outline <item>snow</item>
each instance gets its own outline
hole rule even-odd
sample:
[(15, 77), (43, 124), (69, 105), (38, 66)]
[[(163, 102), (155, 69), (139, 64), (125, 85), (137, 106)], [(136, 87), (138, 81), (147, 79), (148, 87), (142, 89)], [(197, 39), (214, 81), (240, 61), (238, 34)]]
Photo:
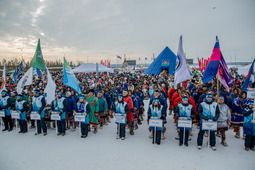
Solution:
[[(223, 147), (220, 143), (220, 138), (216, 137), (216, 142), (217, 152), (206, 146), (207, 138), (204, 138), (204, 144), (202, 150), (196, 149), (196, 142), (198, 130), (194, 125), (192, 139), (189, 143), (189, 147), (184, 146), (180, 147), (175, 139), (176, 133), (176, 129), (174, 125), (172, 116), (167, 116), (168, 123), (166, 124), (167, 130), (165, 135), (166, 139), (161, 141), (161, 145), (153, 145), (152, 141), (149, 137), (148, 126), (145, 120), (138, 130), (135, 131), (135, 136), (130, 136), (127, 132), (125, 141), (116, 139), (116, 126), (113, 122), (99, 130), (97, 134), (89, 133), (88, 137), (84, 139), (80, 138), (79, 131), (72, 132), (68, 130), (66, 136), (56, 136), (56, 131), (53, 129), (48, 129), (48, 136), (34, 136), (35, 129), (29, 129), (29, 132), (25, 134), (18, 134), (18, 129), (11, 132), (0, 132), (0, 170), (25, 170), (34, 169), (38, 170), (45, 169), (65, 170), (74, 169), (111, 169), (109, 170), (119, 169), (123, 170), (128, 169), (147, 169), (167, 169), (212, 170), (216, 169), (219, 170), (234, 169), (250, 170), (255, 169), (254, 159), (255, 152), (244, 150), (244, 139), (235, 139), (233, 130), (227, 131), (227, 139), (228, 147)], [(148, 108), (148, 101), (145, 101), (146, 109)]]

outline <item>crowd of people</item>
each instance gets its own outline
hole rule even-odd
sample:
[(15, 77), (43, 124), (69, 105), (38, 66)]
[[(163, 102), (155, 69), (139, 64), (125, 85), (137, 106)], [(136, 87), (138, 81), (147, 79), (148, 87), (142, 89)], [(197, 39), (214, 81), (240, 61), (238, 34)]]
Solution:
[[(177, 127), (178, 119), (185, 117), (191, 119), (193, 124), (193, 128), (199, 128), (197, 140), (197, 148), (201, 150), (203, 142), (203, 137), (209, 135), (210, 139), (209, 144), (213, 150), (216, 150), (216, 136), (221, 137), (221, 144), (227, 148), (226, 132), (229, 128), (234, 130), (236, 139), (242, 138), (245, 139), (244, 145), (246, 151), (250, 150), (255, 151), (254, 147), (255, 143), (255, 133), (253, 100), (247, 98), (246, 92), (241, 90), (245, 77), (232, 72), (234, 83), (229, 92), (221, 85), (217, 88), (217, 84), (215, 79), (205, 84), (202, 83), (202, 74), (198, 70), (194, 69), (192, 79), (178, 84), (177, 90), (173, 88), (174, 76), (168, 75), (144, 75), (140, 73), (120, 73), (110, 74), (102, 73), (98, 75), (90, 73), (76, 75), (82, 93), (79, 94), (70, 87), (63, 85), (63, 74), (60, 72), (53, 72), (52, 77), (56, 84), (56, 98), (48, 104), (44, 92), (47, 83), (46, 76), (38, 77), (34, 77), (33, 85), (25, 86), (21, 94), (17, 94), (16, 84), (13, 83), (11, 76), (7, 76), (6, 89), (1, 91), (0, 106), (0, 111), (4, 112), (2, 119), (4, 123), (4, 129), (1, 131), (12, 131), (15, 124), (11, 116), (11, 110), (19, 111), (20, 115), (18, 122), (20, 129), (19, 133), (25, 133), (30, 129), (37, 128), (36, 136), (42, 134), (46, 137), (48, 128), (57, 128), (57, 135), (65, 136), (67, 130), (75, 131), (79, 125), (81, 132), (81, 138), (86, 138), (90, 132), (96, 133), (105, 126), (113, 121), (113, 117), (117, 114), (125, 117), (125, 123), (121, 123), (117, 124), (117, 139), (125, 140), (127, 128), (129, 131), (130, 135), (134, 135), (136, 130), (143, 124), (148, 123), (151, 118), (161, 119), (163, 123), (163, 127), (149, 128), (149, 136), (153, 143), (160, 145), (161, 141), (165, 139), (165, 134), (168, 123), (175, 123)], [(176, 128), (177, 135), (175, 139), (179, 141), (180, 146), (184, 145), (188, 147), (188, 141), (191, 140), (192, 133), (192, 129)], [(207, 131), (202, 129), (202, 122), (208, 120), (217, 122), (217, 131)], [(77, 114), (85, 116), (85, 121), (80, 124), (74, 121), (74, 116)], [(57, 121), (51, 121), (50, 116), (52, 112), (57, 112), (61, 118)], [(40, 120), (30, 120), (31, 111), (40, 114)], [(167, 116), (174, 116), (174, 122), (167, 122)], [(149, 105), (146, 109), (144, 104), (145, 100), (149, 100)], [(243, 128), (243, 136), (240, 135)]]

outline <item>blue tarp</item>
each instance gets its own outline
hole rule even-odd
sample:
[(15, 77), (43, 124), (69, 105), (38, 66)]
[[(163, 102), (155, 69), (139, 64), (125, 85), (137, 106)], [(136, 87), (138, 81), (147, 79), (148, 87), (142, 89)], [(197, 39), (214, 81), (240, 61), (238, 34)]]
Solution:
[(150, 65), (144, 72), (143, 74), (150, 74), (148, 75), (156, 74), (154, 75), (159, 74), (161, 73), (163, 69), (167, 69), (169, 73), (169, 74), (173, 75), (175, 73), (176, 59), (177, 58), (175, 54), (167, 47), (159, 54), (159, 55)]

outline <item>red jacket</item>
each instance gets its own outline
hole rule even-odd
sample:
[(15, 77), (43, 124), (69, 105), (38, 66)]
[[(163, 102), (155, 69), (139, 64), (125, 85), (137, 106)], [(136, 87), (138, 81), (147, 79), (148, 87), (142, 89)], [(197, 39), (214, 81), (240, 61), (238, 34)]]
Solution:
[(129, 108), (129, 112), (127, 116), (127, 122), (129, 122), (134, 121), (134, 117), (132, 113), (133, 109), (134, 109), (133, 102), (131, 98), (132, 97), (124, 97), (124, 102), (126, 102)]

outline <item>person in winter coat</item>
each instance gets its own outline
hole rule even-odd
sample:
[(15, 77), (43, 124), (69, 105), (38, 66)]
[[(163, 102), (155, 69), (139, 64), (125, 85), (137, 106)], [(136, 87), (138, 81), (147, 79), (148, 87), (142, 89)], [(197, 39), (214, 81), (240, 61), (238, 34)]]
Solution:
[[(114, 117), (116, 113), (119, 114), (123, 115), (125, 118), (125, 122), (127, 122), (127, 118), (126, 118), (129, 113), (130, 110), (127, 103), (124, 100), (122, 95), (120, 93), (118, 96), (118, 100), (114, 103), (113, 108), (113, 113)], [(118, 130), (116, 139), (122, 138), (120, 139), (124, 140), (125, 138), (125, 124), (121, 124), (121, 123), (117, 125), (117, 130)]]
[(103, 96), (102, 91), (98, 91), (97, 96), (97, 97), (99, 104), (99, 109), (98, 116), (100, 127), (98, 128), (102, 129), (103, 127), (103, 125), (108, 125), (108, 121), (107, 123), (106, 117), (109, 115), (107, 115), (108, 105), (106, 100)]
[[(219, 107), (216, 102), (213, 101), (213, 97), (211, 93), (208, 93), (206, 96), (205, 101), (201, 103), (200, 104), (198, 108), (198, 112), (200, 119), (200, 121), (209, 121), (207, 120), (217, 121), (218, 117), (219, 119), (220, 112)], [(206, 130), (202, 130), (202, 125), (201, 123), (199, 134), (198, 132), (197, 144), (197, 148), (200, 150), (202, 147), (203, 142), (203, 138), (205, 131)], [(216, 148), (215, 146), (216, 142), (215, 131), (210, 131), (210, 139), (209, 143), (213, 151), (214, 150), (215, 152)]]
[[(148, 115), (148, 120), (152, 118), (152, 117), (158, 119), (162, 119), (162, 121), (165, 117), (165, 114), (164, 116), (162, 110), (163, 108), (158, 99), (155, 98), (152, 103), (149, 107), (147, 115)], [(156, 129), (156, 137), (155, 134), (155, 129), (154, 127), (150, 127), (150, 130), (152, 130), (152, 141), (153, 145), (155, 140), (156, 142), (157, 143), (155, 144), (160, 145), (161, 141), (161, 134), (162, 128), (158, 127)], [(163, 128), (163, 125), (162, 126)]]
[(66, 126), (66, 121), (65, 123), (66, 116), (66, 112), (68, 105), (67, 100), (63, 97), (61, 92), (59, 91), (57, 91), (56, 94), (56, 96), (55, 100), (52, 101), (52, 110), (55, 111), (59, 112), (59, 117), (60, 115), (61, 120), (57, 120), (57, 132), (58, 130), (57, 136), (61, 135), (64, 136), (65, 136)]
[(128, 90), (128, 96), (131, 97), (133, 104), (134, 109), (133, 109), (132, 113), (134, 117), (134, 122), (135, 126), (134, 128), (135, 130), (138, 129), (138, 124), (141, 125), (142, 123), (140, 117), (139, 119), (139, 114), (138, 107), (139, 107), (137, 98), (136, 97), (134, 94), (135, 93), (130, 90)]
[(12, 131), (13, 129), (13, 124), (12, 122), (10, 110), (11, 110), (11, 99), (8, 95), (6, 90), (2, 90), (1, 94), (0, 103), (0, 110), (3, 111), (4, 111), (5, 117), (2, 118), (4, 123), (5, 128), (1, 131)]
[[(166, 122), (166, 118), (167, 110), (168, 106), (167, 105), (167, 100), (162, 97), (161, 93), (157, 88), (154, 92), (153, 96), (150, 100), (149, 105), (151, 105), (154, 99), (158, 99), (160, 103), (163, 108), (162, 109), (162, 114), (164, 115), (165, 119), (163, 120), (163, 124), (167, 123)], [(165, 134), (166, 129), (167, 128), (163, 127), (161, 139), (164, 140), (165, 138), (164, 132)]]
[(90, 89), (86, 99), (86, 102), (89, 104), (90, 108), (89, 118), (90, 124), (91, 125), (94, 127), (94, 133), (96, 134), (98, 130), (98, 117), (97, 119), (99, 108), (99, 104), (98, 100), (95, 96), (94, 91), (93, 89)]
[[(190, 105), (188, 100), (190, 99), (186, 96), (183, 96), (182, 99), (182, 103), (178, 104), (178, 106), (176, 108), (175, 114), (177, 119), (179, 119), (181, 117), (185, 117), (189, 118), (194, 119), (195, 112), (192, 105)], [(188, 146), (189, 130), (186, 130), (186, 128), (184, 133), (184, 128), (180, 128), (179, 135), (179, 146), (182, 146), (183, 144), (183, 136), (185, 132), (185, 136), (184, 145), (187, 146)]]
[(220, 115), (217, 121), (217, 131), (220, 132), (221, 136), (221, 140), (222, 140), (221, 144), (226, 147), (227, 146), (228, 146), (226, 142), (226, 136), (225, 131), (227, 131), (231, 121), (231, 114), (229, 108), (224, 102), (224, 97), (220, 96), (219, 99), (219, 106), (218, 104), (220, 111)]
[(75, 111), (73, 113), (74, 115), (78, 113), (80, 113), (84, 115), (85, 117), (85, 122), (81, 122), (80, 127), (81, 125), (81, 138), (86, 138), (88, 136), (89, 120), (90, 115), (89, 117), (89, 115), (91, 111), (91, 109), (89, 105), (86, 101), (84, 96), (79, 96), (79, 101), (77, 102), (77, 106)]
[(254, 110), (255, 112), (254, 105), (254, 101), (250, 100), (248, 103), (248, 106), (244, 109), (243, 113), (244, 117), (244, 122), (243, 126), (244, 130), (244, 134), (246, 134), (245, 139), (245, 149), (247, 152), (250, 148), (253, 151), (255, 151), (255, 119)]
[(232, 113), (233, 113), (231, 118), (231, 122), (232, 122), (234, 128), (234, 132), (236, 132), (236, 133), (235, 137), (239, 139), (240, 137), (240, 127), (244, 126), (243, 125), (244, 117), (242, 112), (245, 107), (246, 101), (247, 103), (246, 96), (246, 92), (243, 91), (238, 98), (234, 99), (232, 103)]
[(34, 90), (34, 96), (32, 98), (32, 105), (31, 107), (32, 111), (37, 111), (40, 116), (41, 120), (36, 120), (37, 122), (37, 133), (34, 134), (37, 135), (41, 134), (41, 128), (43, 131), (43, 135), (46, 136), (47, 134), (47, 129), (44, 118), (45, 118), (44, 107), (45, 109), (46, 103), (45, 98), (44, 96), (40, 94), (39, 90)]
[(131, 98), (131, 97), (128, 96), (128, 92), (127, 90), (123, 90), (123, 96), (124, 100), (127, 104), (129, 109), (129, 113), (127, 115), (127, 122), (130, 129), (130, 135), (134, 135), (134, 117), (132, 113), (132, 112), (134, 108), (133, 102)]
[(17, 97), (17, 99), (15, 105), (15, 110), (20, 112), (20, 119), (18, 119), (20, 127), (20, 131), (17, 133), (26, 133), (27, 131), (26, 115), (26, 110), (28, 109), (27, 107), (27, 103), (23, 98), (23, 96), (19, 94)]
[[(67, 129), (70, 129), (70, 125), (73, 124), (74, 124), (73, 119), (74, 119), (73, 114), (73, 112), (76, 108), (76, 103), (75, 99), (71, 96), (71, 92), (67, 91), (69, 92), (66, 92), (66, 94), (67, 108), (66, 113), (67, 125)], [(63, 93), (62, 94), (63, 96)], [(74, 126), (73, 127), (74, 129)]]

